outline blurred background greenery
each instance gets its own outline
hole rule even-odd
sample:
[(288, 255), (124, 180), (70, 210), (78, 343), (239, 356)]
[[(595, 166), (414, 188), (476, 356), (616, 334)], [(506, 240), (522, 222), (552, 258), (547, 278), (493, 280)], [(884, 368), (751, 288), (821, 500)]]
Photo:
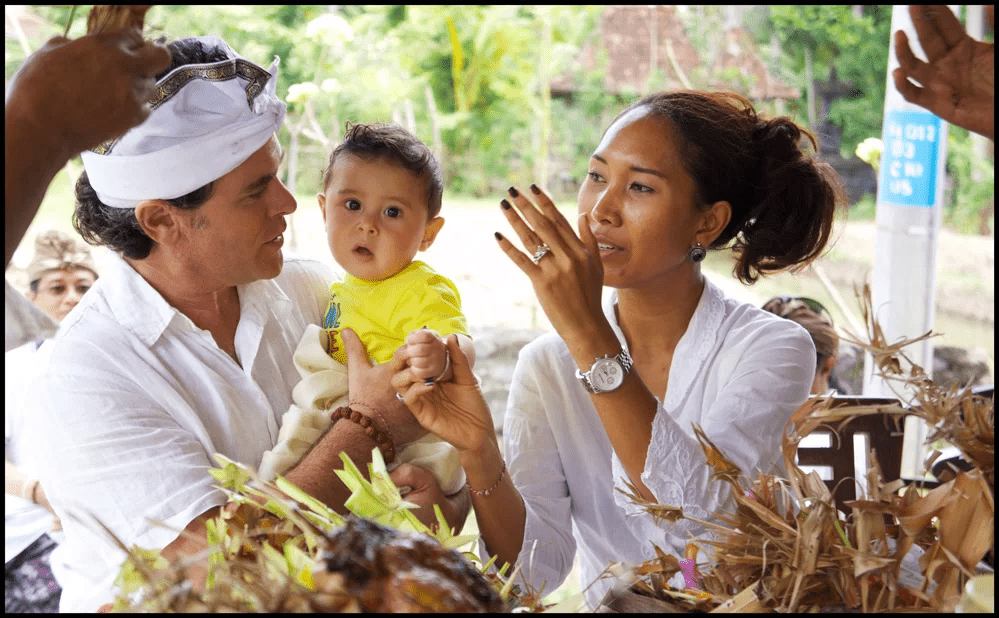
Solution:
[[(728, 89), (747, 95), (763, 111), (787, 114), (814, 131), (825, 146), (823, 154), (851, 184), (851, 218), (873, 218), (873, 170), (854, 155), (857, 144), (869, 137), (880, 137), (892, 7), (871, 5), (749, 6), (638, 6), (460, 5), (190, 6), (155, 5), (146, 16), (147, 37), (218, 34), (246, 57), (266, 66), (275, 55), (282, 59), (277, 92), (289, 102), (288, 119), (280, 137), (289, 154), (283, 173), (292, 192), (314, 193), (327, 151), (342, 135), (346, 122), (394, 121), (411, 129), (435, 150), (443, 164), (448, 193), (473, 197), (495, 195), (508, 185), (537, 182), (563, 198), (574, 195), (589, 154), (609, 120), (628, 103), (653, 90), (681, 87)], [(983, 157), (966, 131), (951, 129), (947, 165), (949, 180), (943, 225), (964, 233), (991, 234), (994, 226), (994, 174), (991, 150)], [(13, 6), (5, 6), (5, 80), (9, 78), (28, 53), (68, 27), (69, 37), (83, 35), (89, 6)]]

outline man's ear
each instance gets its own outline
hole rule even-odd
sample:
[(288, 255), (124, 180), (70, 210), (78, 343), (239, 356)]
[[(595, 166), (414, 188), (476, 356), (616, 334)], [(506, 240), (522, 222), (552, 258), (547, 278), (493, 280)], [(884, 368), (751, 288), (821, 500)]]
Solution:
[(425, 251), (432, 245), (436, 237), (443, 225), (445, 221), (442, 217), (438, 216), (431, 219), (427, 224), (425, 232), (419, 248), (420, 251)]
[(707, 210), (702, 213), (702, 223), (700, 228), (697, 233), (697, 240), (705, 247), (709, 247), (715, 240), (725, 229), (731, 219), (732, 211), (730, 203), (724, 200), (713, 203)]
[(177, 209), (165, 201), (158, 200), (142, 200), (135, 208), (136, 218), (144, 233), (156, 243), (162, 245), (173, 245), (179, 240), (183, 232)]

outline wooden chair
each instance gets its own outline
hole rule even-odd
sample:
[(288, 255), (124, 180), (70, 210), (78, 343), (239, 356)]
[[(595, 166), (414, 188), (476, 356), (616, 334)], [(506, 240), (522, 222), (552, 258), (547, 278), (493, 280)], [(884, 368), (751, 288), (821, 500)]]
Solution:
[[(849, 512), (844, 503), (858, 498), (857, 484), (866, 485), (867, 450), (873, 449), (882, 473), (883, 480), (887, 482), (901, 478), (901, 463), (904, 435), (904, 416), (885, 414), (875, 414), (858, 417), (842, 422), (829, 424), (812, 432), (811, 436), (828, 434), (828, 446), (799, 446), (797, 457), (799, 465), (823, 468), (831, 469), (832, 479), (823, 479), (833, 495), (837, 508), (845, 512)], [(833, 405), (838, 406), (857, 404), (898, 405), (897, 399), (864, 397), (842, 397)], [(859, 446), (864, 452), (858, 452), (855, 440), (855, 435), (862, 435), (866, 437), (861, 441), (867, 446)], [(859, 463), (861, 470), (856, 469)]]

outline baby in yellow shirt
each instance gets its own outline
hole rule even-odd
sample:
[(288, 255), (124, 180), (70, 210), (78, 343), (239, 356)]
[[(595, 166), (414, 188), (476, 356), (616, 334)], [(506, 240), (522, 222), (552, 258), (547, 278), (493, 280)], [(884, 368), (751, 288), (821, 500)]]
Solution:
[[(388, 362), (400, 346), (407, 345), (414, 376), (430, 381), (446, 381), (453, 378), (444, 338), (456, 333), (463, 352), (473, 363), (475, 356), (465, 317), (461, 313), (459, 292), (453, 283), (414, 256), (432, 245), (445, 220), (439, 216), (442, 203), (443, 182), (440, 169), (429, 148), (404, 129), (393, 125), (353, 125), (331, 154), (324, 174), (323, 191), (317, 195), (333, 257), (346, 273), (342, 282), (333, 282), (322, 328), (314, 324), (306, 330), (295, 354), (295, 363), (303, 379), (293, 390), (294, 406), (284, 415), (277, 445), (265, 454), (259, 472), (265, 479), (284, 472), (301, 458), (329, 426), (331, 409), (348, 404), (346, 358), (340, 332), (350, 327), (365, 344), (368, 355), (377, 363)], [(430, 470), (446, 495), (458, 491), (465, 481), (455, 448), (430, 434), (399, 449), (395, 464), (407, 462)]]

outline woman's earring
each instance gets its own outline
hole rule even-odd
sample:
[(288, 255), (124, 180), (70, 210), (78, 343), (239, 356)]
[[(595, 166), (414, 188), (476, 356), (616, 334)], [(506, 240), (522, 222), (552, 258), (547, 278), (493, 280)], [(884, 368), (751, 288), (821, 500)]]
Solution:
[(701, 244), (700, 242), (696, 242), (695, 245), (688, 250), (688, 255), (691, 261), (695, 263), (701, 262), (706, 256), (707, 251)]

